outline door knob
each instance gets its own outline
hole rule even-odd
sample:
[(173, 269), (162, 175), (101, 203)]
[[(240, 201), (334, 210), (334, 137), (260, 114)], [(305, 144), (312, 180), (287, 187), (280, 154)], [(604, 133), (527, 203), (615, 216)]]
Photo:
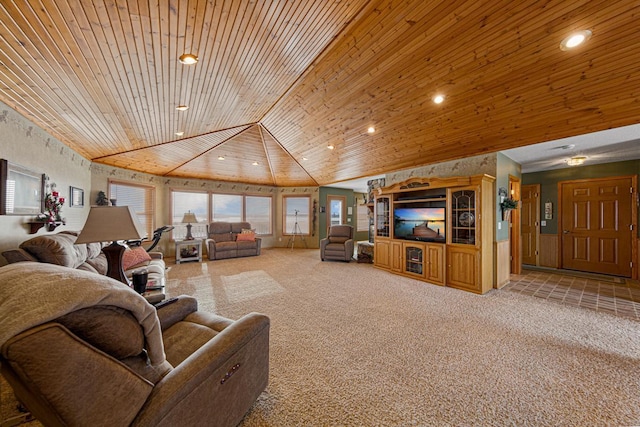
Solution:
[(571, 232), (568, 230), (563, 230), (564, 235), (565, 234), (569, 234)]

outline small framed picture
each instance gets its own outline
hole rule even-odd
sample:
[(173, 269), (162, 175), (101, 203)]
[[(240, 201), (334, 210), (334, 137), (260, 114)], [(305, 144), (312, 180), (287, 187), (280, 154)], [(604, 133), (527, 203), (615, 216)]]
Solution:
[(69, 191), (70, 197), (69, 196), (70, 202), (70, 207), (83, 207), (84, 205), (84, 191), (81, 189), (76, 187), (70, 186), (70, 193)]

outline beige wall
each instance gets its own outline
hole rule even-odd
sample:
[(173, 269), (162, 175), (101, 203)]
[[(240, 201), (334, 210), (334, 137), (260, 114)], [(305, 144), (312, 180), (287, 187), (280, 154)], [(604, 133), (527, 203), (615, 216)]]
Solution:
[[(274, 228), (274, 235), (262, 237), (262, 247), (285, 247), (289, 236), (282, 236), (282, 199), (284, 195), (293, 194), (301, 194), (310, 195), (312, 199), (318, 200), (318, 187), (304, 187), (284, 188), (218, 181), (164, 177), (94, 163), (91, 168), (92, 176), (92, 188), (90, 200), (93, 204), (99, 191), (103, 191), (108, 194), (108, 180), (115, 180), (154, 187), (156, 196), (156, 214), (155, 223), (157, 227), (171, 223), (171, 191), (193, 191), (273, 196), (275, 209)], [(168, 256), (174, 256), (176, 251), (171, 238), (163, 237), (157, 248)], [(318, 248), (318, 237), (307, 237), (305, 240), (309, 248)]]
[[(58, 227), (55, 231), (68, 230), (78, 230), (83, 226), (89, 209), (88, 196), (91, 185), (91, 173), (90, 168), (91, 162), (81, 156), (4, 104), (0, 102), (0, 158), (6, 159), (36, 172), (48, 175), (50, 182), (56, 182), (56, 189), (62, 197), (69, 198), (69, 186), (79, 187), (85, 191), (85, 207), (69, 207), (67, 200), (61, 211), (68, 224)], [(22, 216), (0, 215), (0, 252), (17, 247), (21, 242), (37, 235), (45, 233), (44, 229), (40, 229), (36, 234), (29, 234), (29, 228), (26, 223), (35, 219), (35, 215)], [(0, 265), (5, 264), (4, 258), (0, 257)]]

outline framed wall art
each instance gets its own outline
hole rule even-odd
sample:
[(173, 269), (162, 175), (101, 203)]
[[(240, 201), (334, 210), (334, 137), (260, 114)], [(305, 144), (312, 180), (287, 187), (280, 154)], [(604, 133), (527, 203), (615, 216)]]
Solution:
[(76, 187), (70, 186), (69, 196), (70, 194), (69, 201), (70, 199), (69, 206), (72, 207), (83, 207), (84, 205), (84, 191), (81, 189)]
[(36, 172), (22, 166), (12, 163), (5, 159), (0, 159), (0, 215), (37, 215), (43, 211), (44, 174)]

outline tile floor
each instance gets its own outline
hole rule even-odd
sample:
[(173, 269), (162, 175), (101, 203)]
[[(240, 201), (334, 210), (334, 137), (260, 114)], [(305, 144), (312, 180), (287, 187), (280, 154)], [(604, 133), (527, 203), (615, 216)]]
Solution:
[(533, 296), (566, 304), (609, 313), (616, 315), (640, 320), (640, 282), (611, 277), (574, 272), (563, 272), (559, 270), (546, 270), (525, 268), (520, 275), (512, 274), (510, 283), (501, 289)]

